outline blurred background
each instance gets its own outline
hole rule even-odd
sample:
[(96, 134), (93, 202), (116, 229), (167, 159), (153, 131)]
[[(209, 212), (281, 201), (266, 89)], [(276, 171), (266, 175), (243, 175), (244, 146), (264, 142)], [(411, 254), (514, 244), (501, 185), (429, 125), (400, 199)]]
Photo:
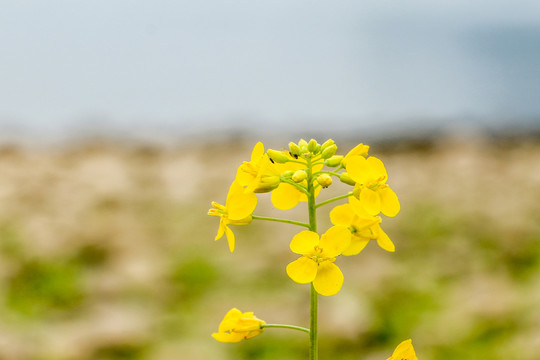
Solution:
[[(287, 244), (298, 229), (290, 225), (255, 222), (248, 227), (236, 227), (237, 249), (231, 254), (224, 239), (213, 242), (219, 220), (205, 215), (212, 200), (223, 203), (238, 165), (249, 158), (252, 147), (259, 139), (269, 148), (281, 149), (300, 138), (335, 139), (342, 155), (359, 143), (371, 144), (370, 154), (383, 159), (403, 209), (396, 218), (384, 218), (382, 226), (397, 246), (397, 251), (389, 254), (372, 243), (358, 256), (338, 258), (346, 280), (339, 295), (320, 299), (320, 359), (386, 359), (401, 340), (412, 338), (420, 360), (507, 359), (534, 360), (540, 351), (540, 5), (534, 0), (429, 2), (425, 1), (220, 1), (0, 1), (0, 359), (18, 360), (163, 359), (306, 359), (308, 343), (306, 334), (274, 329), (240, 344), (221, 344), (209, 337), (230, 307), (252, 312), (269, 323), (309, 324), (309, 287), (293, 283), (284, 272), (286, 264), (295, 259)], [(305, 204), (288, 213), (272, 209), (268, 196), (262, 194), (255, 214), (305, 219)], [(320, 195), (321, 200), (350, 190), (339, 182)], [(328, 208), (319, 210), (320, 229), (329, 227)]]

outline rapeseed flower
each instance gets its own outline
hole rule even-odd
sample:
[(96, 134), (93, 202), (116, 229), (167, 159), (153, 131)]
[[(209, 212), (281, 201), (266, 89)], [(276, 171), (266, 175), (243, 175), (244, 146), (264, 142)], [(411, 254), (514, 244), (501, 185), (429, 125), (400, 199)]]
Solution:
[(227, 196), (225, 206), (212, 201), (213, 208), (208, 211), (209, 215), (220, 217), (220, 222), (217, 235), (216, 234), (215, 240), (219, 239), (225, 234), (228, 241), (230, 251), (233, 252), (235, 247), (235, 238), (234, 234), (228, 225), (248, 225), (252, 220), (252, 214), (257, 204), (257, 196), (253, 193), (245, 193), (242, 185), (235, 180), (231, 185)]
[(361, 252), (369, 242), (371, 240), (376, 240), (380, 247), (387, 251), (394, 252), (395, 248), (394, 244), (380, 226), (381, 221), (381, 217), (371, 215), (365, 211), (359, 200), (354, 197), (349, 197), (349, 203), (337, 206), (330, 212), (330, 219), (333, 225), (345, 226), (350, 230), (352, 235), (349, 247), (343, 251), (342, 255), (355, 255)]
[(250, 161), (244, 161), (237, 170), (236, 181), (246, 188), (245, 191), (246, 193), (250, 192), (261, 193), (269, 192), (278, 187), (280, 180), (280, 172), (265, 152), (264, 145), (259, 141), (254, 147), (252, 151)]
[(286, 271), (290, 278), (294, 281), (301, 284), (313, 283), (315, 289), (320, 295), (330, 296), (338, 293), (343, 283), (343, 275), (339, 267), (334, 264), (335, 258), (341, 254), (349, 246), (351, 239), (350, 231), (344, 226), (333, 226), (324, 233), (319, 240), (319, 236), (316, 232), (308, 231), (303, 231), (294, 236), (290, 244), (291, 251), (303, 256), (287, 265)]
[(355, 190), (363, 207), (370, 215), (376, 215), (381, 212), (387, 216), (394, 217), (400, 210), (400, 204), (396, 194), (386, 183), (388, 176), (384, 165), (380, 159), (373, 157), (365, 158), (361, 156), (353, 156), (346, 162), (346, 169), (348, 174), (356, 183)]
[(254, 316), (253, 312), (247, 312), (243, 313), (239, 310), (233, 307), (225, 316), (219, 326), (218, 332), (211, 335), (220, 342), (230, 343), (234, 343), (257, 336), (265, 330), (260, 327), (266, 322)]
[(412, 341), (413, 340), (409, 339), (402, 342), (397, 346), (392, 355), (392, 356), (387, 359), (388, 360), (418, 360), (417, 355), (416, 357), (415, 351), (412, 345)]

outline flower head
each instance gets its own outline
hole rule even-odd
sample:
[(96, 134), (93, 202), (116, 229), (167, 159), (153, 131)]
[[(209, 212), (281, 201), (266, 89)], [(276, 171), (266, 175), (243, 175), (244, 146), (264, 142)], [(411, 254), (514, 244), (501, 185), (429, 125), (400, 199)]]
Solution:
[(248, 225), (252, 220), (252, 215), (257, 203), (257, 196), (253, 193), (244, 193), (244, 187), (235, 180), (231, 185), (227, 197), (225, 206), (212, 201), (213, 208), (208, 211), (209, 215), (220, 217), (220, 223), (215, 240), (219, 239), (225, 234), (226, 234), (229, 246), (231, 252), (233, 252), (235, 247), (235, 238), (234, 234), (227, 225)]
[(292, 280), (298, 283), (305, 284), (313, 282), (314, 289), (321, 295), (330, 296), (338, 293), (341, 288), (343, 281), (343, 275), (339, 267), (334, 264), (335, 258), (339, 255), (349, 246), (351, 239), (350, 231), (344, 226), (333, 226), (322, 235), (320, 239), (316, 232), (308, 231), (303, 231), (294, 236), (290, 244), (291, 251), (303, 256), (288, 264), (286, 269), (287, 273)]
[(361, 156), (352, 156), (346, 163), (347, 174), (356, 182), (355, 189), (359, 193), (358, 197), (362, 205), (367, 212), (372, 215), (376, 215), (380, 212), (387, 216), (394, 217), (400, 210), (400, 205), (397, 196), (394, 192), (386, 183), (388, 176), (384, 165), (380, 159), (373, 157), (365, 158)]
[(257, 336), (263, 332), (261, 325), (266, 323), (264, 321), (259, 319), (251, 312), (243, 313), (239, 310), (233, 307), (225, 316), (219, 326), (218, 332), (211, 335), (219, 342), (234, 343)]
[(252, 151), (251, 158), (249, 162), (244, 161), (237, 170), (236, 181), (246, 188), (245, 193), (252, 192), (260, 193), (269, 192), (278, 187), (280, 180), (280, 173), (274, 164), (265, 152), (264, 146), (260, 141), (254, 147)]
[(352, 235), (349, 247), (343, 251), (342, 255), (355, 255), (361, 252), (370, 240), (376, 240), (379, 246), (385, 250), (392, 252), (395, 251), (395, 246), (386, 233), (380, 228), (381, 217), (371, 215), (365, 211), (359, 200), (354, 197), (349, 197), (349, 203), (337, 206), (330, 212), (330, 219), (333, 225), (345, 226), (350, 230)]
[(415, 351), (412, 345), (412, 341), (413, 340), (409, 339), (402, 342), (397, 346), (392, 355), (392, 356), (387, 359), (388, 360), (418, 360), (417, 355), (416, 357)]

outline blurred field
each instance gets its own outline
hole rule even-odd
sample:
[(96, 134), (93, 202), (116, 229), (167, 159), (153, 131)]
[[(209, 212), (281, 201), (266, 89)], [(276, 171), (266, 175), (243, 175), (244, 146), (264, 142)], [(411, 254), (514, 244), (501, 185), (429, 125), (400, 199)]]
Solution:
[[(254, 142), (162, 148), (151, 146), (92, 143), (37, 149), (4, 146), (0, 151), (0, 360), (174, 359), (306, 359), (308, 342), (307, 335), (282, 329), (268, 329), (262, 336), (237, 344), (221, 344), (209, 337), (231, 307), (253, 312), (270, 323), (286, 323), (308, 326), (309, 286), (294, 284), (285, 273), (285, 265), (297, 257), (287, 248), (291, 237), (298, 229), (291, 225), (256, 222), (247, 227), (236, 227), (237, 251), (229, 253), (225, 239), (213, 242), (219, 221), (205, 214), (212, 200), (223, 203), (237, 166), (248, 158)], [(340, 294), (320, 300), (320, 359), (386, 359), (399, 342), (411, 337), (421, 360), (513, 359), (536, 360), (540, 351), (540, 143), (531, 140), (498, 142), (475, 139), (460, 141), (448, 139), (435, 143), (372, 146), (370, 154), (381, 158), (389, 169), (389, 183), (401, 199), (402, 211), (396, 218), (384, 218), (382, 226), (397, 246), (396, 254), (387, 253), (372, 243), (358, 256), (337, 259), (346, 279)], [(268, 196), (262, 196), (255, 214), (305, 219), (305, 205), (285, 214), (271, 208)], [(329, 206), (319, 209), (319, 229), (327, 228)], [(335, 184), (320, 199), (349, 190), (345, 184)], [(343, 154), (356, 144), (338, 144)], [(281, 149), (292, 138), (269, 146)]]

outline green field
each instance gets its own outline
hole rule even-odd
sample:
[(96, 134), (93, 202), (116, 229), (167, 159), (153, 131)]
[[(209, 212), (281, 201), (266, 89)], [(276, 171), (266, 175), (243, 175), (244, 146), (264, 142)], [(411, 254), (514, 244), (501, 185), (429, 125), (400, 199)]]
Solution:
[[(289, 251), (289, 242), (298, 229), (291, 225), (255, 221), (248, 227), (234, 227), (237, 240), (235, 253), (229, 253), (225, 238), (213, 242), (219, 220), (206, 214), (212, 200), (223, 203), (237, 166), (248, 157), (255, 140), (240, 143), (169, 147), (99, 143), (37, 149), (11, 146), (0, 149), (0, 360), (183, 359), (191, 360), (306, 359), (309, 341), (306, 334), (283, 329), (268, 329), (261, 336), (236, 344), (221, 344), (210, 337), (227, 311), (233, 307), (252, 312), (268, 322), (309, 326), (309, 286), (294, 283), (285, 272), (285, 266), (297, 256)], [(402, 211), (396, 218), (384, 218), (382, 226), (397, 246), (396, 253), (388, 253), (371, 243), (360, 255), (338, 259), (346, 280), (339, 295), (320, 298), (320, 359), (373, 360), (388, 358), (399, 341), (412, 338), (419, 360), (537, 360), (540, 352), (540, 143), (531, 140), (500, 142), (468, 138), (466, 142), (449, 139), (423, 144), (373, 144), (369, 153), (382, 159), (388, 169), (389, 183), (400, 198)], [(305, 221), (305, 204), (286, 214), (272, 208), (268, 196), (262, 195), (255, 215), (275, 215)], [(320, 195), (321, 200), (349, 189), (339, 182)], [(329, 227), (328, 208), (319, 210), (319, 229)], [(285, 139), (282, 144), (267, 144), (278, 149), (295, 139)], [(343, 154), (356, 144), (340, 145)]]

